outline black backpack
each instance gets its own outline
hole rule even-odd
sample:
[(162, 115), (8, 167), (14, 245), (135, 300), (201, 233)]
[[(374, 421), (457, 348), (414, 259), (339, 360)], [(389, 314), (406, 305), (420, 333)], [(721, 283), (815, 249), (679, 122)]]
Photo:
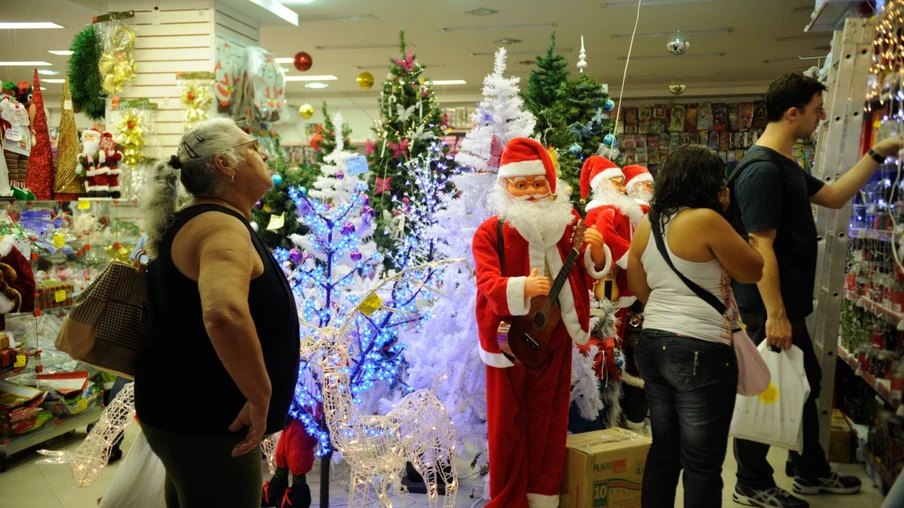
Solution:
[(758, 162), (770, 162), (779, 165), (781, 162), (776, 153), (771, 150), (759, 150), (757, 154), (751, 157), (745, 157), (741, 162), (731, 173), (727, 183), (727, 186), (730, 192), (730, 201), (728, 210), (726, 216), (734, 228), (742, 235), (746, 235), (747, 231), (743, 224), (741, 211), (736, 198), (737, 195), (735, 187), (737, 181), (742, 172), (751, 165)]

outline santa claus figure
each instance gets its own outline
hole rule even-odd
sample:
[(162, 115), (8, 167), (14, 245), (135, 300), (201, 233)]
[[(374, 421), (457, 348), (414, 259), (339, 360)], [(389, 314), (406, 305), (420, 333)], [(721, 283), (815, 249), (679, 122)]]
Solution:
[(653, 182), (653, 177), (647, 168), (639, 165), (629, 165), (622, 168), (625, 178), (625, 185), (628, 196), (634, 199), (640, 206), (645, 216), (649, 211), (654, 191)]
[(86, 177), (86, 188), (87, 196), (92, 197), (107, 197), (108, 193), (107, 179), (106, 176), (107, 169), (104, 165), (105, 157), (101, 148), (101, 133), (95, 129), (87, 129), (81, 134), (82, 147), (82, 151), (78, 158), (78, 164), (76, 167), (76, 174), (84, 174)]
[(105, 179), (106, 179), (108, 195), (112, 198), (117, 199), (121, 196), (121, 191), (119, 183), (119, 176), (121, 172), (119, 168), (119, 163), (123, 157), (122, 152), (116, 150), (116, 143), (113, 139), (113, 134), (109, 132), (105, 132), (101, 134), (100, 145), (100, 150), (103, 156), (103, 164), (106, 170)]
[(555, 169), (547, 151), (539, 142), (525, 138), (516, 138), (509, 142), (502, 153), (496, 187), (490, 192), (489, 205), (496, 214), (480, 226), (473, 239), (477, 281), (477, 314), (481, 357), (487, 366), (487, 410), (489, 448), (491, 508), (557, 507), (561, 489), (564, 469), (571, 381), (572, 341), (585, 344), (589, 338), (589, 283), (605, 276), (611, 267), (611, 256), (601, 234), (592, 227), (585, 232), (585, 245), (557, 299), (562, 319), (552, 334), (549, 357), (541, 369), (528, 369), (500, 349), (497, 331), (503, 318), (530, 315), (532, 298), (549, 295), (552, 284), (572, 249), (572, 232), (580, 219), (566, 196), (558, 196)]

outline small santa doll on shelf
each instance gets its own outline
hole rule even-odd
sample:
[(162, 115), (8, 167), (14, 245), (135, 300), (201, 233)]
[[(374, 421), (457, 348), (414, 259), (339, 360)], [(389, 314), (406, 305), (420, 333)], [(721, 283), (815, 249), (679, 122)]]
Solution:
[(121, 172), (119, 168), (119, 164), (123, 157), (123, 153), (116, 149), (116, 143), (113, 138), (113, 134), (109, 132), (102, 132), (100, 142), (100, 149), (102, 156), (104, 165), (107, 171), (105, 176), (107, 185), (108, 196), (117, 200), (121, 195), (121, 191), (119, 183), (119, 176)]
[(611, 268), (611, 255), (600, 233), (592, 227), (585, 231), (585, 245), (558, 296), (561, 321), (553, 332), (548, 359), (541, 369), (530, 369), (503, 353), (498, 342), (498, 327), (504, 318), (530, 315), (532, 298), (549, 295), (552, 284), (572, 249), (572, 233), (580, 218), (571, 205), (567, 195), (556, 195), (558, 184), (554, 167), (546, 149), (538, 141), (516, 137), (506, 145), (502, 154), (496, 184), (489, 197), (489, 206), (497, 214), (478, 227), (472, 246), (476, 264), (477, 292), (476, 306), (480, 345), (479, 353), (487, 368), (487, 416), (489, 436), (490, 486), (490, 508), (557, 507), (563, 478), (571, 384), (572, 342), (586, 343), (590, 337), (589, 320), (589, 291), (592, 281), (602, 279)]
[(640, 206), (645, 216), (649, 213), (650, 207), (654, 192), (653, 177), (647, 168), (639, 165), (630, 165), (622, 168), (626, 180), (625, 185), (628, 196), (634, 199)]
[(86, 178), (86, 192), (88, 197), (107, 197), (108, 193), (107, 180), (106, 175), (107, 169), (104, 165), (105, 159), (103, 151), (101, 149), (101, 133), (97, 130), (93, 128), (84, 130), (81, 136), (82, 146), (82, 151), (78, 158), (78, 164), (76, 167), (76, 173), (80, 175), (84, 174)]

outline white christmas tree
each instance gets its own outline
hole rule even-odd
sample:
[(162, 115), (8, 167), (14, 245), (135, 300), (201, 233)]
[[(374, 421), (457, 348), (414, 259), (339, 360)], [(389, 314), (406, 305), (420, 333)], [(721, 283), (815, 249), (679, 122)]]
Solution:
[[(346, 202), (356, 190), (356, 186), (361, 180), (356, 165), (350, 168), (349, 164), (350, 160), (365, 162), (364, 158), (353, 152), (345, 149), (343, 135), (335, 136), (336, 146), (330, 154), (324, 157), (320, 170), (320, 174), (313, 184), (309, 194), (312, 198), (329, 202)], [(338, 111), (333, 117), (333, 125), (343, 126), (343, 117)], [(362, 168), (366, 170), (366, 163)]]
[[(443, 291), (455, 297), (438, 299), (431, 311), (432, 316), (419, 330), (403, 333), (401, 339), (407, 346), (403, 352), (408, 368), (408, 384), (412, 389), (431, 388), (451, 414), (459, 441), (477, 454), (476, 464), (487, 465), (487, 446), (485, 368), (478, 354), (478, 334), (475, 315), (476, 283), (471, 269), (454, 264), (443, 272)], [(484, 79), (484, 98), (473, 117), (477, 125), (468, 133), (455, 160), (462, 165), (451, 179), (456, 192), (440, 196), (442, 209), (436, 213), (434, 226), (429, 230), (438, 258), (466, 258), (472, 268), (474, 263), (471, 247), (472, 238), (480, 224), (491, 216), (487, 206), (487, 196), (495, 184), (502, 148), (513, 138), (530, 136), (535, 124), (533, 116), (524, 110), (518, 87), (520, 78), (502, 76), (505, 70), (506, 50), (500, 47), (495, 58), (494, 72)]]

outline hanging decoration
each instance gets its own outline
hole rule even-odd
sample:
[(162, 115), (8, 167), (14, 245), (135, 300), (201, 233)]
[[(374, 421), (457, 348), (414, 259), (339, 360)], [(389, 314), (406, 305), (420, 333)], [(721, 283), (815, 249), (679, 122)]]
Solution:
[(309, 119), (313, 116), (315, 111), (312, 105), (307, 103), (299, 107), (299, 113), (301, 117), (305, 119)]
[(679, 31), (677, 31), (669, 37), (666, 47), (670, 54), (678, 56), (686, 53), (690, 45), (685, 35)]
[(668, 87), (669, 91), (674, 95), (680, 95), (684, 93), (687, 87), (681, 80), (673, 80)]
[(177, 74), (177, 81), (182, 87), (181, 102), (186, 105), (184, 129), (187, 130), (193, 127), (210, 116), (210, 110), (213, 103), (213, 97), (211, 94), (211, 88), (215, 77), (214, 73), (206, 72), (193, 72), (191, 73), (181, 73)]
[(31, 151), (28, 161), (28, 169), (25, 182), (26, 188), (31, 190), (35, 195), (36, 199), (45, 200), (53, 199), (53, 193), (55, 169), (52, 152), (46, 115), (37, 68), (34, 72), (33, 102), (32, 106), (35, 110), (32, 127), (36, 141)]
[(133, 50), (135, 39), (135, 33), (130, 27), (120, 24), (116, 25), (114, 21), (105, 22), (105, 30), (112, 30), (112, 35), (104, 38), (104, 49), (98, 64), (102, 79), (103, 90), (109, 94), (116, 94), (132, 81), (137, 74), (137, 66), (133, 56)]
[(78, 32), (74, 37), (70, 46), (71, 55), (68, 62), (67, 74), (71, 89), (73, 112), (83, 112), (90, 120), (102, 120), (105, 115), (106, 104), (104, 91), (101, 85), (102, 81), (98, 63), (100, 59), (101, 45), (95, 25), (90, 25)]
[(312, 67), (313, 61), (311, 55), (305, 52), (299, 52), (294, 56), (293, 63), (296, 69), (303, 72), (308, 70)]
[(124, 101), (120, 102), (121, 111), (117, 126), (119, 142), (123, 147), (123, 164), (134, 169), (144, 158), (144, 148), (147, 143), (148, 125), (149, 121), (147, 117), (150, 113), (150, 104), (146, 98), (133, 101)]
[(374, 84), (374, 77), (370, 72), (365, 71), (358, 75), (356, 80), (358, 85), (361, 89), (367, 90), (371, 88)]

